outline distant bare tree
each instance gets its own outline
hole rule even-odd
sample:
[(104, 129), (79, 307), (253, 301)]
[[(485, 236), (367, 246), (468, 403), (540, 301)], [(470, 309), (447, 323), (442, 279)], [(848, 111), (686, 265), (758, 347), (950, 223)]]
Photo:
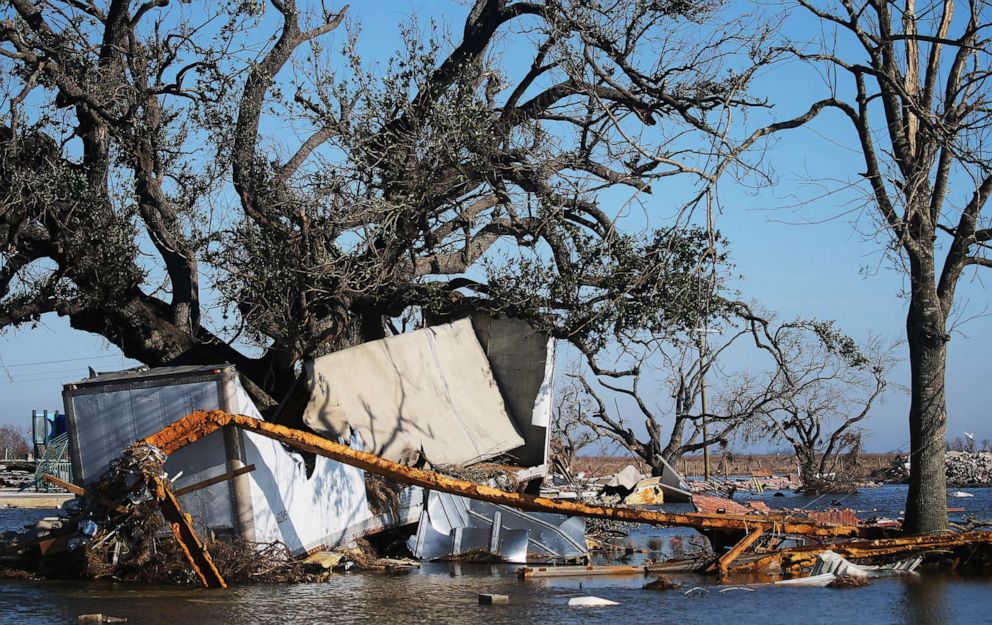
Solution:
[(30, 446), (24, 434), (12, 425), (2, 425), (0, 428), (0, 459), (25, 459), (30, 452)]
[[(591, 358), (590, 366), (597, 375), (594, 383), (583, 377), (578, 378), (587, 394), (595, 403), (595, 410), (586, 413), (586, 421), (589, 427), (599, 435), (608, 438), (644, 461), (651, 469), (653, 475), (661, 475), (667, 463), (674, 463), (685, 454), (701, 450), (714, 445), (725, 447), (735, 431), (754, 415), (745, 413), (720, 413), (710, 410), (703, 414), (699, 400), (704, 382), (714, 384), (720, 358), (739, 338), (750, 335), (750, 328), (737, 329), (710, 349), (701, 352), (699, 339), (692, 332), (665, 340), (651, 339), (634, 346), (632, 341), (627, 344), (628, 351), (641, 347), (633, 366), (620, 370), (604, 370)], [(604, 398), (606, 391), (627, 398), (627, 403), (633, 402), (635, 416), (609, 409)], [(659, 386), (668, 390), (672, 401), (660, 404), (649, 399)], [(643, 422), (645, 435), (635, 432), (634, 425)], [(662, 422), (671, 419), (671, 427), (665, 432)], [(704, 415), (708, 423), (705, 434), (703, 424)]]
[(974, 438), (965, 438), (958, 436), (953, 439), (948, 441), (947, 448), (948, 451), (966, 452), (972, 453), (976, 450)]
[(803, 492), (818, 493), (849, 487), (841, 474), (842, 460), (854, 460), (861, 451), (861, 433), (858, 425), (871, 414), (871, 410), (888, 385), (887, 377), (892, 365), (890, 353), (873, 340), (863, 347), (835, 329), (832, 322), (796, 321), (773, 327), (766, 323), (755, 323), (752, 328), (756, 345), (773, 359), (771, 365), (763, 373), (745, 372), (724, 392), (723, 403), (727, 412), (752, 415), (747, 432), (748, 438), (787, 442), (792, 448), (798, 462)]
[(574, 462), (579, 452), (595, 442), (598, 438), (593, 430), (588, 427), (587, 420), (594, 407), (581, 386), (573, 377), (567, 377), (557, 390), (552, 422), (551, 454), (555, 470), (571, 481)]

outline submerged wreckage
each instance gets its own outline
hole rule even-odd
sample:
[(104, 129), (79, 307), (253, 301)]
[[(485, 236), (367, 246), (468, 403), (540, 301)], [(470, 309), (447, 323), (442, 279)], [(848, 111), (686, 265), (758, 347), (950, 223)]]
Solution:
[[(406, 466), (428, 466), (451, 471), (474, 469), (479, 476), (493, 476), (508, 486), (524, 488), (546, 476), (554, 344), (519, 321), (478, 317), (394, 336), (330, 354), (307, 364), (308, 401), (299, 415), (276, 414), (274, 422), (288, 421), (301, 430)], [(364, 470), (281, 442), (251, 429), (231, 426), (204, 435), (185, 447), (169, 451), (164, 467), (176, 492), (222, 477), (230, 478), (181, 495), (179, 501), (195, 520), (198, 531), (260, 543), (282, 542), (294, 555), (335, 548), (383, 529), (417, 523), (437, 525), (438, 505), (428, 505), (428, 494), (417, 487), (396, 488), (371, 480)], [(219, 410), (264, 423), (232, 366), (173, 367), (100, 375), (68, 386), (64, 392), (75, 477), (84, 489), (98, 481), (121, 452), (137, 439), (149, 437), (196, 410)], [(463, 517), (464, 525), (444, 529), (467, 536), (478, 528)], [(569, 526), (571, 541), (582, 540), (583, 526)], [(557, 556), (577, 557), (572, 547)], [(463, 540), (464, 548), (481, 546)]]
[[(262, 419), (231, 366), (164, 368), (96, 375), (64, 388), (75, 484), (50, 479), (83, 497), (72, 523), (52, 522), (27, 536), (8, 537), (0, 552), (0, 565), (15, 566), (36, 557), (36, 572), (59, 576), (58, 567), (74, 560), (80, 575), (101, 576), (125, 569), (137, 570), (154, 560), (160, 534), (170, 527), (181, 558), (204, 587), (225, 587), (228, 581), (255, 579), (242, 562), (253, 552), (278, 553), (280, 579), (299, 579), (303, 558), (347, 547), (388, 530), (405, 530), (405, 547), (419, 559), (494, 557), (507, 562), (588, 563), (584, 518), (693, 528), (707, 535), (720, 552), (706, 561), (657, 564), (655, 572), (706, 568), (725, 576), (735, 571), (793, 571), (812, 565), (826, 549), (851, 558), (903, 557), (922, 552), (992, 544), (992, 531), (902, 539), (892, 527), (861, 525), (853, 515), (794, 514), (699, 498), (696, 512), (673, 513), (639, 507), (602, 506), (537, 496), (548, 471), (554, 343), (521, 321), (479, 316), (374, 341), (319, 358), (305, 365), (308, 395), (296, 410), (284, 406), (269, 420)], [(629, 503), (661, 503), (667, 497), (690, 497), (689, 488), (673, 471), (637, 488)]]

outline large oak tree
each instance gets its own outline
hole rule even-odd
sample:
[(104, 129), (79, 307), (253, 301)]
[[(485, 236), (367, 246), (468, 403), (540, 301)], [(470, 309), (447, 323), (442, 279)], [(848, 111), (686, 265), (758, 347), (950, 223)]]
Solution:
[(645, 195), (668, 177), (683, 176), (703, 190), (714, 180), (711, 165), (729, 155), (725, 132), (735, 109), (754, 105), (745, 92), (754, 68), (766, 62), (756, 39), (738, 24), (716, 25), (717, 5), (676, 1), (476, 0), (450, 43), (440, 27), (409, 25), (391, 57), (371, 60), (360, 55), (358, 24), (345, 29), (347, 7), (297, 6), (296, 0), (194, 4), (164, 0), (8, 0), (0, 14), (0, 329), (36, 322), (48, 312), (66, 316), (72, 327), (104, 336), (128, 356), (150, 365), (227, 362), (237, 364), (257, 401), (271, 405), (291, 388), (300, 360), (394, 332), (406, 315), (456, 315), (477, 309), (515, 315), (593, 352), (620, 326), (677, 324), (692, 317), (692, 282), (711, 257), (711, 235), (676, 218), (647, 231), (629, 232), (617, 226), (624, 204), (604, 205), (605, 189)]

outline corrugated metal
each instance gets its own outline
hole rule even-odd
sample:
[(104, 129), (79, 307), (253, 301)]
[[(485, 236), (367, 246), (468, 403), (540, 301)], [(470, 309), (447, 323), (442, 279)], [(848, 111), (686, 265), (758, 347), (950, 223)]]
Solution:
[(429, 560), (458, 555), (480, 549), (499, 556), (510, 562), (526, 563), (529, 555), (543, 558), (573, 560), (587, 555), (585, 543), (585, 523), (583, 518), (551, 513), (527, 512), (509, 507), (430, 490), (426, 508), (421, 518), (417, 533), (408, 541), (408, 547), (416, 557)]
[[(130, 387), (118, 376), (113, 387), (102, 387), (102, 392), (77, 392), (68, 388), (65, 393), (69, 421), (69, 430), (77, 476), (84, 486), (99, 480), (111, 461), (119, 457), (123, 449), (135, 441), (150, 435), (195, 410), (220, 408), (216, 376), (210, 380), (181, 384)], [(182, 470), (182, 475), (176, 482), (177, 488), (224, 473), (226, 460), (222, 433), (217, 432), (178, 452), (166, 462), (165, 469), (172, 477)], [(186, 495), (181, 499), (184, 507), (205, 526), (216, 530), (234, 529), (229, 483), (221, 483)]]

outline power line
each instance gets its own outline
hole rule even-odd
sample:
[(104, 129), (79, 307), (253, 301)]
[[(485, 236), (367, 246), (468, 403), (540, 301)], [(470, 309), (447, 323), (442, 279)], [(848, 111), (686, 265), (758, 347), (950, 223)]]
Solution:
[(64, 380), (67, 378), (72, 377), (68, 374), (63, 374), (50, 377), (19, 379), (7, 381), (0, 381), (0, 385), (19, 384), (23, 384), (37, 382), (60, 380)]
[(6, 375), (10, 382), (13, 382), (13, 378), (9, 370), (4, 363), (3, 360), (2, 354), (0, 354), (0, 366), (3, 370), (3, 373)]
[(76, 362), (90, 360), (113, 358), (122, 358), (122, 356), (113, 354), (106, 355), (100, 355), (66, 359), (43, 361), (24, 363), (6, 364), (2, 365), (3, 368), (18, 367), (69, 362)]
[(11, 381), (28, 379), (40, 376), (49, 376), (59, 374), (70, 374), (82, 372), (86, 373), (86, 367), (83, 365), (77, 365), (70, 368), (46, 369), (29, 372), (19, 372), (15, 377), (8, 376)]

